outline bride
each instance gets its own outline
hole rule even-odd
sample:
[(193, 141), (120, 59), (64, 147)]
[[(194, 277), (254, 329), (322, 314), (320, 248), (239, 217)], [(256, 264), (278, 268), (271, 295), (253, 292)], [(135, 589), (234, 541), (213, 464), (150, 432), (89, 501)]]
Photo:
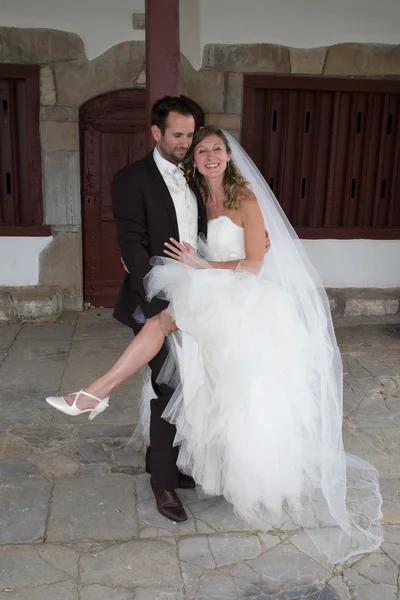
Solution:
[[(185, 160), (186, 176), (198, 186), (206, 205), (208, 220), (207, 242), (200, 239), (198, 249), (172, 239), (165, 243), (166, 258), (153, 258), (153, 267), (145, 281), (148, 297), (161, 296), (169, 301), (179, 333), (169, 336), (170, 355), (160, 377), (169, 383), (177, 364), (180, 382), (163, 416), (177, 427), (175, 443), (179, 445), (178, 468), (192, 476), (207, 494), (223, 495), (232, 503), (236, 513), (253, 526), (265, 530), (290, 522), (306, 530), (319, 550), (335, 563), (379, 548), (382, 538), (379, 523), (382, 502), (376, 470), (360, 458), (345, 454), (342, 441), (342, 364), (333, 329), (327, 296), (297, 237), (261, 174), (237, 142), (225, 132), (212, 126), (198, 130)], [(89, 411), (92, 418), (107, 408), (110, 392), (125, 379), (145, 365), (157, 354), (164, 342), (164, 335), (157, 315), (149, 320), (109, 372), (84, 390), (64, 398), (46, 398), (49, 404), (71, 416)], [(146, 398), (142, 407), (144, 432), (148, 429)], [(269, 233), (271, 248), (265, 255), (265, 229)]]

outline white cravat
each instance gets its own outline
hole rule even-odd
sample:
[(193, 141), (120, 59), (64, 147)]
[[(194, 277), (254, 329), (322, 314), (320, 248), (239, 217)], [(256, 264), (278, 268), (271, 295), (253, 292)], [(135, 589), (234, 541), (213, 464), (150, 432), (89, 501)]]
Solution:
[(197, 244), (198, 226), (198, 210), (196, 198), (186, 181), (183, 171), (180, 166), (176, 166), (163, 158), (155, 147), (153, 155), (157, 166), (167, 186), (174, 204), (177, 220), (180, 240), (187, 242), (196, 248)]

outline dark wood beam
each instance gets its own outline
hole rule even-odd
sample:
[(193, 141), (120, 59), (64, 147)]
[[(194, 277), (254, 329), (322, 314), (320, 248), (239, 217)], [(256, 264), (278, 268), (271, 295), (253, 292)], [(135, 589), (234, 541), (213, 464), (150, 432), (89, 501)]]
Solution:
[(146, 0), (146, 79), (147, 101), (147, 117), (149, 137), (148, 141), (149, 149), (153, 148), (153, 143), (150, 131), (150, 124), (151, 106), (158, 99), (165, 95), (180, 96), (180, 50), (179, 27), (179, 0)]

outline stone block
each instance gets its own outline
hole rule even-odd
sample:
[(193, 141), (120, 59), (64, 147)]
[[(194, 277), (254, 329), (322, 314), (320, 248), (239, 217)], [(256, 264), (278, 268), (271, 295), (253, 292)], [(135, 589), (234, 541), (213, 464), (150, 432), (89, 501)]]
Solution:
[(145, 70), (142, 70), (139, 74), (136, 80), (136, 85), (140, 87), (145, 87), (146, 85), (146, 74)]
[(248, 73), (290, 73), (290, 64), (289, 47), (270, 44), (239, 44), (235, 45), (225, 44), (209, 44), (205, 46), (203, 54), (203, 68), (214, 69), (225, 71)]
[(225, 74), (219, 71), (208, 71), (204, 70), (196, 71), (185, 57), (181, 55), (181, 76), (182, 94), (196, 102), (206, 112), (224, 112)]
[(325, 47), (317, 47), (315, 48), (305, 49), (293, 48), (289, 48), (290, 56), (291, 73), (294, 74), (321, 75), (323, 71), (327, 51)]
[(92, 61), (76, 63), (56, 63), (55, 68), (56, 85), (58, 102), (62, 106), (78, 107), (91, 98), (110, 91), (132, 87), (143, 67), (145, 52), (144, 42), (136, 41), (124, 42), (113, 47)]
[(2, 43), (0, 46), (0, 62), (7, 63), (18, 63), (25, 64), (29, 63), (38, 64), (50, 63), (60, 61), (86, 58), (83, 41), (77, 34), (56, 30), (48, 29), (26, 28), (0, 27), (0, 36)]
[(344, 43), (329, 47), (323, 75), (400, 75), (400, 47), (397, 45)]
[[(62, 303), (62, 297), (59, 289), (51, 286), (27, 286), (16, 288), (8, 288), (9, 303), (12, 310), (10, 319), (16, 321), (54, 321), (61, 314), (63, 306)], [(6, 318), (8, 313), (5, 313)]]
[(126, 447), (115, 451), (114, 456), (115, 462), (117, 466), (125, 467), (127, 466), (132, 467), (138, 471), (136, 472), (143, 472), (144, 468), (144, 457), (142, 453), (134, 451), (131, 447)]
[(0, 544), (5, 544), (27, 542), (38, 542), (43, 540), (45, 532), (46, 519), (49, 508), (49, 501), (51, 490), (51, 484), (48, 480), (41, 478), (33, 479), (5, 479), (0, 485), (0, 521), (8, 526), (0, 528)]
[(55, 476), (57, 477), (75, 474), (80, 468), (80, 464), (62, 454), (54, 452), (50, 452), (45, 454), (39, 454), (37, 453), (33, 454), (29, 457), (29, 461), (34, 465), (41, 474)]
[(40, 102), (41, 106), (49, 106), (53, 107), (56, 103), (56, 93), (54, 75), (52, 70), (50, 66), (46, 66), (41, 68), (40, 73)]
[(74, 107), (62, 106), (42, 106), (40, 112), (40, 117), (41, 121), (64, 122), (72, 122), (79, 123), (79, 112), (78, 108)]
[(107, 458), (101, 445), (99, 442), (84, 442), (81, 446), (80, 451), (80, 455), (82, 459), (88, 462), (101, 462), (106, 460)]
[(229, 73), (228, 77), (228, 81), (226, 95), (226, 110), (228, 114), (242, 114), (243, 110), (243, 97), (244, 81), (244, 77), (242, 73)]
[(47, 152), (60, 151), (79, 152), (79, 128), (78, 123), (68, 122), (65, 123), (59, 122), (44, 121), (41, 126), (42, 149)]
[(60, 232), (54, 235), (52, 242), (41, 252), (39, 259), (39, 280), (42, 285), (56, 285), (61, 291), (63, 298), (63, 306), (66, 311), (74, 308), (70, 306), (70, 299), (81, 299), (83, 292), (82, 253), (82, 236), (81, 232), (76, 233)]
[[(80, 600), (76, 582), (69, 581), (67, 582), (63, 582), (40, 586), (35, 588), (13, 589), (13, 594), (14, 600), (54, 600), (55, 598), (65, 600)], [(0, 600), (10, 600), (10, 592), (0, 592)]]
[(81, 219), (80, 174), (80, 156), (79, 152), (59, 151), (61, 152), (44, 152), (43, 170), (44, 186), (44, 207), (45, 223), (53, 225), (81, 225)]
[(215, 562), (210, 550), (207, 537), (203, 536), (187, 536), (189, 537), (184, 537), (179, 540), (179, 560), (197, 566), (209, 569), (212, 569), (216, 567)]
[(248, 566), (261, 576), (264, 581), (276, 584), (295, 584), (302, 585), (326, 581), (329, 576), (329, 571), (294, 547), (287, 544), (280, 544), (261, 556), (253, 560), (247, 561)]
[(234, 130), (240, 130), (241, 126), (241, 116), (237, 114), (217, 114), (213, 113), (205, 115), (205, 125), (212, 125), (229, 131)]
[(16, 477), (24, 475), (28, 475), (34, 473), (35, 469), (33, 465), (28, 463), (26, 460), (19, 458), (2, 458), (0, 461), (0, 477)]
[(115, 545), (100, 552), (86, 554), (81, 557), (80, 567), (81, 583), (86, 584), (94, 584), (105, 585), (114, 587), (119, 586), (131, 588), (138, 586), (160, 586), (167, 587), (178, 586), (182, 584), (175, 548), (165, 541), (142, 540), (135, 540), (131, 542)]
[(47, 537), (48, 541), (93, 540), (113, 540), (130, 538), (138, 535), (138, 527), (136, 513), (136, 503), (134, 493), (135, 486), (133, 478), (122, 475), (106, 475), (102, 477), (74, 477), (57, 479), (54, 487), (52, 499), (52, 509), (48, 524)]
[(211, 535), (208, 537), (211, 552), (218, 568), (222, 566), (237, 563), (246, 560), (257, 558), (261, 553), (260, 541), (256, 535), (236, 534), (222, 534), (220, 535)]
[[(78, 576), (78, 554), (74, 549), (63, 546), (59, 546), (48, 544), (39, 545), (9, 546), (0, 547), (0, 588), (17, 588), (18, 592), (11, 595), (20, 598), (21, 588), (26, 588), (32, 595), (34, 587), (55, 584), (62, 580), (75, 580)], [(69, 596), (58, 595), (54, 593), (52, 599), (66, 600)], [(40, 596), (36, 595), (34, 599), (40, 600)], [(11, 593), (5, 593), (9, 599)], [(33, 596), (25, 596), (29, 600)], [(52, 597), (46, 595), (46, 599)]]
[(397, 592), (397, 587), (394, 585), (374, 584), (370, 583), (366, 585), (356, 586), (352, 588), (353, 596), (355, 600), (397, 600), (398, 597)]
[[(46, 392), (42, 391), (34, 391), (26, 388), (21, 390), (12, 390), (6, 389), (2, 390), (0, 385), (0, 412), (2, 421), (7, 422), (9, 426), (41, 424), (51, 423), (53, 416), (52, 411), (49, 406), (45, 403)], [(9, 365), (5, 365), (5, 370), (0, 374), (3, 380), (7, 374), (7, 378), (10, 377), (9, 383), (12, 383), (12, 375), (11, 368), (15, 363), (13, 360)], [(24, 373), (19, 374), (23, 377)], [(7, 381), (3, 382), (7, 385)]]

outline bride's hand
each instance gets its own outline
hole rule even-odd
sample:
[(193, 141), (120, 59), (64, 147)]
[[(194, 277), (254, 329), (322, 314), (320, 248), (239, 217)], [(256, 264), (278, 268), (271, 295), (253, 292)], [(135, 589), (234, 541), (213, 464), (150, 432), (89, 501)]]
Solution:
[(196, 251), (189, 243), (185, 242), (181, 243), (174, 239), (170, 238), (171, 243), (167, 242), (164, 245), (168, 248), (164, 250), (164, 253), (170, 257), (183, 263), (194, 268), (210, 268), (210, 265), (199, 256)]

